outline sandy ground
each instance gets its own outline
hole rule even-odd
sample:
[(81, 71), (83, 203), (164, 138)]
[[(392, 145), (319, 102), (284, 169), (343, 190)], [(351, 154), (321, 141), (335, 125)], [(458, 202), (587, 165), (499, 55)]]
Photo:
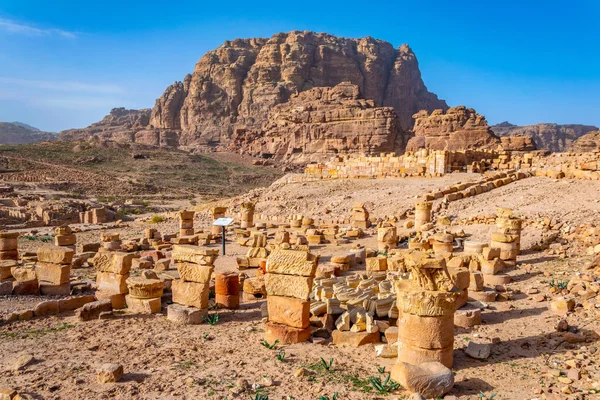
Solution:
[[(217, 325), (175, 326), (162, 315), (142, 316), (121, 312), (112, 320), (79, 322), (70, 314), (0, 325), (0, 387), (7, 386), (40, 399), (172, 399), (249, 399), (261, 392), (272, 399), (317, 399), (338, 393), (338, 399), (408, 398), (408, 393), (401, 391), (385, 397), (366, 390), (368, 377), (380, 375), (378, 366), (390, 370), (395, 360), (376, 358), (372, 345), (356, 348), (305, 343), (269, 350), (260, 344), (264, 331), (260, 311), (261, 301), (243, 302), (238, 311), (220, 310)], [(450, 394), (460, 399), (536, 399), (549, 398), (598, 399), (600, 395), (592, 391), (600, 382), (598, 342), (571, 344), (564, 342), (555, 327), (560, 318), (548, 312), (549, 301), (537, 302), (525, 292), (533, 288), (548, 294), (550, 278), (567, 279), (582, 269), (589, 256), (562, 259), (544, 252), (530, 252), (527, 247), (540, 235), (533, 228), (523, 231), (524, 255), (518, 260), (529, 268), (518, 267), (509, 273), (515, 278), (509, 287), (516, 293), (511, 301), (492, 303), (484, 313), (482, 326), (469, 330), (456, 329), (454, 347), (456, 383)], [(255, 191), (258, 212), (317, 214), (327, 209), (346, 217), (354, 201), (364, 201), (375, 216), (394, 215), (411, 206), (417, 194), (472, 178), (463, 174), (452, 174), (440, 179), (399, 179), (334, 181), (296, 184)], [(557, 181), (541, 178), (529, 178), (475, 197), (451, 203), (446, 213), (454, 218), (493, 213), (497, 206), (514, 207), (518, 214), (527, 218), (540, 215), (560, 216), (566, 223), (599, 222), (597, 210), (600, 183), (591, 181)], [(122, 363), (126, 374), (121, 382), (114, 384), (98, 384), (95, 369), (104, 362)], [(564, 370), (567, 359), (586, 363), (581, 379), (568, 385), (559, 382), (548, 370)], [(569, 324), (584, 333), (598, 326), (598, 311), (579, 309), (567, 317)], [(467, 357), (463, 350), (470, 340), (484, 342), (493, 339), (497, 341), (489, 359), (481, 361)], [(39, 297), (0, 297), (0, 313), (27, 308), (43, 299)], [(235, 270), (235, 256), (245, 254), (245, 248), (229, 242), (226, 257), (218, 257), (216, 271)], [(475, 239), (487, 241), (494, 225), (452, 226), (452, 229), (463, 229)], [(314, 247), (311, 251), (321, 255), (324, 262), (332, 255), (344, 253), (353, 243), (346, 245), (326, 245)], [(13, 371), (11, 367), (16, 357), (23, 353), (34, 354), (35, 362), (21, 371)], [(125, 238), (139, 236), (148, 224), (132, 223), (119, 230)], [(78, 242), (97, 241), (100, 231), (78, 233)], [(160, 231), (175, 232), (175, 220), (156, 225)], [(328, 372), (319, 367), (321, 357), (334, 360), (332, 370)], [(302, 366), (316, 371), (314, 375), (295, 377), (294, 372)], [(575, 394), (546, 397), (549, 390), (560, 393), (569, 385)], [(376, 247), (375, 235), (357, 241), (368, 247)], [(72, 276), (93, 277), (92, 270), (73, 270)], [(284, 362), (276, 360), (279, 349), (285, 352)], [(36, 248), (36, 241), (22, 244), (28, 249)], [(245, 383), (256, 388), (239, 389)], [(252, 277), (256, 270), (243, 271)]]

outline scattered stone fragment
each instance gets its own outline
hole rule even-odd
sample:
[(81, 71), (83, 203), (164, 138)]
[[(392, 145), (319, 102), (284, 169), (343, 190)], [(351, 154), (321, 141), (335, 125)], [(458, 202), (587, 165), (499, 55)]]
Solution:
[(492, 344), (486, 343), (477, 343), (470, 341), (465, 349), (465, 353), (469, 356), (476, 359), (484, 360), (488, 358), (491, 354)]
[(118, 382), (122, 377), (124, 372), (122, 365), (116, 364), (106, 363), (101, 366), (97, 371), (97, 378), (99, 383), (111, 383)]

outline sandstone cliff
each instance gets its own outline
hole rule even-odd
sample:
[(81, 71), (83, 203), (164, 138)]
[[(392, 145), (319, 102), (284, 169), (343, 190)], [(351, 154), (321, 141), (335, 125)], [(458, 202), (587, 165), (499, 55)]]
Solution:
[(186, 76), (184, 82), (170, 86), (158, 100), (153, 110), (151, 122), (154, 128), (171, 129), (181, 129), (180, 141), (183, 145), (206, 144), (227, 144), (236, 129), (258, 130), (267, 119), (269, 108), (288, 101), (293, 94), (317, 87), (332, 87), (342, 82), (350, 82), (358, 86), (365, 99), (373, 100), (376, 106), (386, 106), (395, 108), (401, 129), (412, 128), (412, 114), (422, 109), (432, 110), (438, 108), (447, 109), (447, 104), (428, 91), (422, 80), (415, 55), (406, 44), (396, 49), (389, 43), (368, 37), (360, 39), (346, 39), (323, 33), (293, 31), (274, 35), (269, 39), (238, 39), (226, 42), (215, 50), (209, 52), (200, 59), (191, 75)]
[(415, 136), (408, 141), (406, 150), (413, 151), (423, 148), (438, 150), (454, 150), (475, 149), (496, 148), (500, 143), (499, 138), (493, 134), (484, 117), (471, 108), (459, 106), (448, 109), (446, 113), (440, 109), (429, 112), (423, 110), (413, 116), (415, 120), (414, 131)]
[(22, 123), (16, 122), (8, 123), (10, 122), (0, 122), (0, 145), (8, 145), (27, 144), (48, 141), (52, 141), (57, 139), (57, 133), (43, 132), (38, 129)]
[(600, 151), (600, 130), (596, 130), (587, 133), (571, 143), (567, 150), (567, 151), (572, 152), (585, 152)]
[(292, 96), (289, 101), (272, 107), (268, 113), (267, 120), (259, 131), (249, 131), (238, 129), (234, 134), (230, 147), (255, 156), (266, 157), (293, 162), (317, 161), (327, 159), (335, 154), (362, 153), (368, 154), (382, 152), (403, 151), (406, 141), (403, 131), (399, 128), (396, 113), (392, 107), (376, 107), (375, 101), (362, 99), (358, 85), (345, 82), (332, 88), (326, 87), (313, 88)]
[(599, 127), (574, 124), (561, 125), (550, 123), (542, 123), (524, 126), (519, 126), (511, 124), (507, 122), (502, 123), (490, 127), (494, 133), (499, 136), (531, 136), (538, 149), (549, 150), (553, 152), (559, 152), (566, 151), (571, 143), (588, 132), (598, 130)]
[(86, 141), (91, 139), (102, 140), (109, 140), (126, 143), (137, 143), (158, 146), (171, 146), (175, 147), (179, 145), (179, 133), (171, 130), (164, 130), (152, 129), (149, 125), (151, 114), (151, 109), (131, 110), (123, 108), (114, 108), (100, 121), (82, 129), (72, 129), (60, 132), (58, 139), (68, 141)]
[[(131, 121), (133, 110), (116, 109), (102, 121), (82, 130), (64, 131), (60, 137), (64, 139), (85, 139), (91, 135), (123, 141), (138, 141), (147, 144), (166, 144), (194, 148), (206, 146), (216, 148), (229, 144), (233, 136), (260, 134), (263, 124), (268, 121), (270, 108), (286, 103), (295, 94), (319, 87), (333, 87), (343, 82), (349, 82), (357, 86), (364, 99), (372, 101), (373, 107), (391, 107), (395, 112), (399, 129), (406, 130), (413, 126), (412, 115), (419, 110), (447, 109), (446, 103), (427, 90), (421, 78), (416, 57), (407, 44), (395, 49), (390, 43), (369, 37), (358, 39), (347, 39), (323, 33), (294, 31), (275, 35), (268, 39), (234, 39), (205, 54), (196, 65), (194, 71), (186, 76), (182, 82), (175, 82), (158, 98), (153, 110), (141, 110), (136, 121)], [(117, 123), (124, 123), (119, 129)], [(365, 135), (371, 134), (363, 129)]]

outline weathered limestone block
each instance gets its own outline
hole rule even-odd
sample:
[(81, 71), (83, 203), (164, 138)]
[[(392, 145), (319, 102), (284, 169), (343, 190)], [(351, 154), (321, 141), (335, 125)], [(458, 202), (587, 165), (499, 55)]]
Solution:
[(98, 290), (108, 293), (115, 294), (127, 294), (128, 290), (126, 281), (130, 276), (127, 274), (117, 274), (105, 272), (97, 272), (96, 282)]
[(427, 362), (437, 361), (449, 368), (452, 368), (453, 362), (453, 346), (449, 346), (441, 349), (425, 349), (407, 344), (399, 340), (399, 361), (409, 363), (415, 365), (421, 364)]
[(39, 282), (40, 295), (52, 296), (56, 296), (60, 295), (63, 296), (70, 295), (71, 291), (70, 285), (67, 281), (67, 283), (59, 284), (60, 285), (51, 284), (43, 282)]
[(218, 254), (218, 249), (204, 249), (197, 246), (189, 245), (174, 245), (172, 252), (172, 258), (174, 262), (189, 262), (201, 265), (212, 265), (214, 262)]
[(63, 247), (59, 247), (43, 246), (37, 249), (38, 262), (43, 262), (57, 264), (70, 264), (72, 261), (74, 253), (74, 250), (69, 248)]
[(110, 300), (100, 300), (85, 304), (74, 312), (80, 321), (87, 321), (99, 318), (101, 312), (112, 312), (113, 308)]
[(313, 281), (312, 277), (297, 276), (267, 273), (265, 276), (265, 287), (268, 295), (294, 297), (299, 299), (308, 300), (310, 294), (312, 290)]
[(187, 262), (177, 263), (176, 265), (180, 275), (180, 277), (183, 281), (190, 282), (207, 283), (211, 280), (214, 269), (212, 266), (200, 265)]
[(12, 278), (12, 274), (11, 270), (16, 267), (17, 267), (18, 263), (16, 260), (0, 260), (0, 281), (6, 279)]
[(209, 283), (187, 282), (180, 279), (173, 279), (171, 289), (173, 302), (187, 306), (203, 309), (208, 307), (209, 292), (210, 290)]
[(298, 299), (293, 297), (273, 296), (269, 295), (267, 298), (269, 318), (269, 321), (276, 323), (282, 324), (297, 328), (306, 328), (309, 326), (310, 312), (310, 301)]
[(276, 341), (283, 345), (288, 344), (293, 344), (308, 341), (310, 337), (310, 327), (302, 329), (289, 326), (268, 321), (265, 324), (265, 334), (264, 338), (268, 343), (272, 344)]
[(69, 234), (65, 235), (57, 235), (54, 237), (56, 246), (71, 246), (76, 244), (76, 235), (74, 234)]
[(18, 246), (18, 239), (19, 233), (15, 232), (12, 233), (8, 232), (0, 232), (0, 252), (12, 251), (17, 250)]
[(10, 276), (11, 273), (13, 277), (17, 281), (27, 281), (37, 279), (35, 267), (24, 266), (22, 267), (13, 267), (9, 270), (10, 272), (8, 279)]
[(44, 262), (38, 262), (35, 271), (38, 281), (55, 285), (59, 285), (70, 282), (70, 274), (71, 266), (67, 264), (67, 265), (56, 264)]
[(305, 276), (310, 277), (315, 275), (317, 266), (317, 257), (310, 253), (302, 251), (292, 250), (276, 249), (268, 256), (267, 260), (266, 269), (267, 273), (292, 275)]
[(203, 322), (203, 318), (208, 315), (208, 309), (199, 309), (194, 307), (190, 307), (179, 304), (172, 304), (167, 307), (167, 319), (175, 323), (185, 325), (199, 324)]
[(428, 362), (417, 365), (414, 363), (401, 362), (394, 365), (391, 372), (391, 378), (412, 393), (417, 393), (428, 399), (440, 398), (451, 390), (454, 384), (454, 375), (451, 369), (438, 362)]
[(91, 260), (95, 270), (102, 272), (109, 272), (123, 275), (129, 273), (132, 267), (135, 256), (135, 253), (117, 252), (98, 252)]
[(140, 299), (145, 299), (160, 298), (163, 294), (164, 286), (164, 282), (159, 279), (149, 279), (142, 277), (128, 277), (126, 281), (130, 297)]
[(160, 297), (148, 298), (144, 298), (134, 297), (131, 295), (127, 295), (125, 296), (127, 307), (130, 312), (144, 314), (152, 314), (161, 312), (161, 308), (162, 306)]
[(380, 335), (379, 331), (374, 332), (360, 331), (362, 332), (342, 331), (337, 329), (332, 332), (332, 338), (333, 344), (338, 345), (348, 345), (353, 347), (357, 347), (368, 344), (380, 343)]

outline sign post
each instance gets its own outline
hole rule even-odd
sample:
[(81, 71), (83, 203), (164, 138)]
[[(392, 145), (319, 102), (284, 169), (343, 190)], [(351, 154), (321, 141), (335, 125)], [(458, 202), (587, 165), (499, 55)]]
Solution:
[(220, 226), (222, 229), (222, 253), (223, 257), (226, 254), (225, 249), (225, 241), (226, 227), (232, 224), (234, 220), (233, 218), (219, 218), (213, 222), (213, 226)]

